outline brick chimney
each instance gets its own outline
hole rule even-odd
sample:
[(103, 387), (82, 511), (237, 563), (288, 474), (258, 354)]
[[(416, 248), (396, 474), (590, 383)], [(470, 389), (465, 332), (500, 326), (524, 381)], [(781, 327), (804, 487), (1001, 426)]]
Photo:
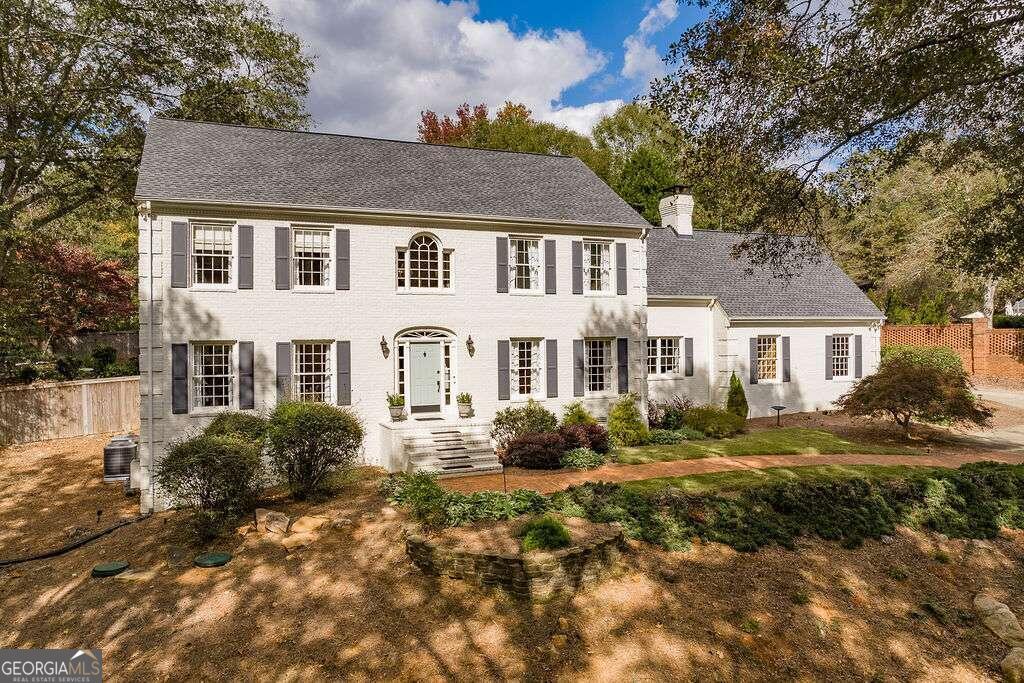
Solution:
[(664, 195), (659, 204), (659, 211), (661, 219), (661, 227), (671, 227), (678, 235), (687, 236), (693, 236), (692, 218), (694, 202), (690, 187), (683, 185), (675, 185), (663, 190)]

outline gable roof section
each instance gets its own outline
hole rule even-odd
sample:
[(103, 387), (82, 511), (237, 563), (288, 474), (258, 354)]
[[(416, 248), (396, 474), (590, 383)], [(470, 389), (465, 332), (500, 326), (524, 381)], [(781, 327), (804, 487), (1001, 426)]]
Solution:
[(745, 234), (719, 231), (695, 231), (693, 238), (679, 236), (670, 228), (652, 230), (648, 240), (648, 296), (704, 296), (717, 298), (730, 318), (883, 318), (882, 313), (827, 254), (822, 254), (820, 261), (806, 263), (790, 278), (774, 277), (765, 269), (755, 266), (749, 274), (744, 271), (752, 265), (746, 257), (733, 258), (732, 248), (744, 239)]
[(542, 220), (648, 228), (645, 220), (578, 159), (571, 157), (497, 151), (339, 135), (278, 130), (153, 118), (149, 124), (136, 190), (136, 199), (270, 205), (426, 214), (445, 214)]

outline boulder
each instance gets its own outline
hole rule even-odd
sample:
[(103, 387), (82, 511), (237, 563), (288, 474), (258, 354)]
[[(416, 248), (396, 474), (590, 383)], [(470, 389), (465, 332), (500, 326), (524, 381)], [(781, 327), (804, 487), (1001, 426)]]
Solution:
[(1013, 648), (1024, 648), (1024, 631), (1012, 611), (1004, 604), (985, 594), (978, 594), (974, 601), (974, 606), (985, 625), (999, 638), (1007, 645)]
[(301, 533), (294, 533), (281, 539), (281, 545), (290, 551), (298, 548), (302, 548), (307, 546), (319, 539), (319, 534), (312, 532), (303, 532)]
[(256, 526), (258, 531), (262, 532), (266, 532), (266, 516), (273, 511), (263, 508), (257, 508), (254, 513)]
[(1005, 658), (1001, 661), (1001, 668), (1005, 681), (1012, 683), (1024, 683), (1024, 648), (1014, 647)]
[(274, 533), (283, 535), (288, 532), (290, 518), (286, 515), (282, 513), (274, 511), (268, 511), (264, 519), (265, 532), (270, 533)]
[(327, 518), (315, 516), (303, 516), (292, 522), (290, 529), (292, 533), (303, 533), (317, 530), (328, 521)]

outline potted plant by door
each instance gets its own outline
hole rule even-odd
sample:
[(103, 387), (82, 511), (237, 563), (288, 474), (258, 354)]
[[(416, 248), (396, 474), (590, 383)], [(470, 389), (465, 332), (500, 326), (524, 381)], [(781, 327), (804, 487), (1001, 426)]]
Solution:
[(392, 420), (395, 421), (400, 421), (405, 419), (405, 400), (403, 395), (399, 394), (387, 393), (387, 400)]
[(457, 395), (457, 403), (460, 418), (467, 418), (472, 416), (472, 396), (468, 393), (461, 393)]

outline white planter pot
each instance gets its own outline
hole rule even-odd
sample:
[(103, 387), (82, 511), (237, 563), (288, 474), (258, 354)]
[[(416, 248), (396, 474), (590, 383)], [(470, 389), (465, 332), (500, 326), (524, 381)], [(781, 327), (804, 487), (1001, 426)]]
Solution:
[(468, 404), (458, 403), (458, 410), (460, 418), (467, 418), (472, 416), (473, 411), (472, 404)]
[(401, 421), (405, 419), (405, 410), (404, 406), (389, 406), (390, 414), (393, 421)]

